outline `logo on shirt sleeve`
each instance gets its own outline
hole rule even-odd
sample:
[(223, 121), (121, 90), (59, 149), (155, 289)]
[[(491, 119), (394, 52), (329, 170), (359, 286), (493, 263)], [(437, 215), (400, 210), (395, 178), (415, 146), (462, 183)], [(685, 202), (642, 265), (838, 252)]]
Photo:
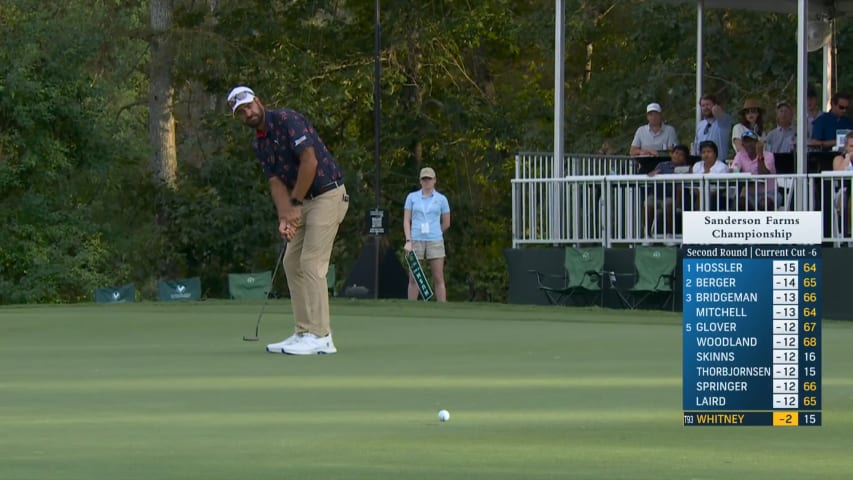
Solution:
[(299, 146), (299, 145), (307, 140), (307, 137), (304, 135), (294, 141), (294, 146)]

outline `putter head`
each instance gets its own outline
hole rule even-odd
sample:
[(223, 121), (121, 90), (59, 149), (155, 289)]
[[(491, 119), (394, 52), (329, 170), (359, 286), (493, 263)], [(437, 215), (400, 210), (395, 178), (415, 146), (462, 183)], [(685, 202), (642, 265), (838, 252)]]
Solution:
[(243, 340), (245, 341), (254, 342), (259, 341), (259, 337), (257, 336), (243, 336)]

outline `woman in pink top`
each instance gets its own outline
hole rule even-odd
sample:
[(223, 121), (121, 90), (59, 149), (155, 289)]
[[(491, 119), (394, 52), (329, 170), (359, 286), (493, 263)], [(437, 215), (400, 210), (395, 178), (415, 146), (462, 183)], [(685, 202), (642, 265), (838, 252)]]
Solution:
[[(764, 151), (764, 145), (753, 131), (747, 130), (742, 135), (741, 142), (743, 149), (737, 153), (731, 165), (731, 172), (749, 173), (753, 175), (769, 175), (776, 174), (775, 159), (772, 153)], [(749, 182), (748, 187), (741, 192), (741, 197), (746, 201), (746, 205), (740, 204), (748, 208), (756, 207), (760, 210), (775, 210), (777, 192), (774, 179), (769, 179), (761, 182)]]

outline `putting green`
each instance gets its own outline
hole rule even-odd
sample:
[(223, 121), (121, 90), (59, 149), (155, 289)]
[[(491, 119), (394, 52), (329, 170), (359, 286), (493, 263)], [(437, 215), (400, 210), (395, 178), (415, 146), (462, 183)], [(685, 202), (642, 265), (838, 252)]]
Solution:
[[(261, 329), (262, 342), (242, 342), (241, 336), (252, 333), (260, 303), (241, 302), (3, 307), (0, 316), (0, 479), (294, 479), (717, 479), (848, 478), (853, 469), (853, 372), (849, 369), (853, 322), (823, 322), (823, 428), (727, 427), (687, 428), (681, 427), (681, 317), (667, 312), (635, 312), (478, 304), (447, 304), (395, 301), (333, 301), (332, 310), (338, 355), (299, 358), (265, 353), (263, 347), (290, 334), (289, 302), (270, 301)], [(439, 422), (436, 415), (444, 407), (452, 413), (450, 422)]]

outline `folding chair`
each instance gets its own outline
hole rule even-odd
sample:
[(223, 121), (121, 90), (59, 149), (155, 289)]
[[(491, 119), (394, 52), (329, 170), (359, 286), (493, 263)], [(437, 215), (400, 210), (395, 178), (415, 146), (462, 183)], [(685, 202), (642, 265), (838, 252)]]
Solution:
[(668, 302), (674, 310), (674, 295), (675, 270), (677, 262), (677, 249), (673, 247), (636, 246), (634, 250), (634, 272), (628, 273), (609, 272), (611, 285), (625, 306), (631, 309), (636, 309), (647, 299), (654, 295), (663, 295), (664, 298), (659, 308), (664, 308)]
[[(550, 303), (554, 305), (568, 305), (570, 300), (575, 294), (580, 293), (584, 295), (595, 294), (599, 295), (599, 305), (602, 301), (601, 277), (604, 261), (604, 247), (593, 247), (581, 248), (567, 247), (565, 251), (564, 264), (564, 273), (560, 275), (548, 275), (534, 270), (530, 270), (537, 275), (538, 288), (543, 291)], [(587, 299), (584, 304), (593, 304)]]

